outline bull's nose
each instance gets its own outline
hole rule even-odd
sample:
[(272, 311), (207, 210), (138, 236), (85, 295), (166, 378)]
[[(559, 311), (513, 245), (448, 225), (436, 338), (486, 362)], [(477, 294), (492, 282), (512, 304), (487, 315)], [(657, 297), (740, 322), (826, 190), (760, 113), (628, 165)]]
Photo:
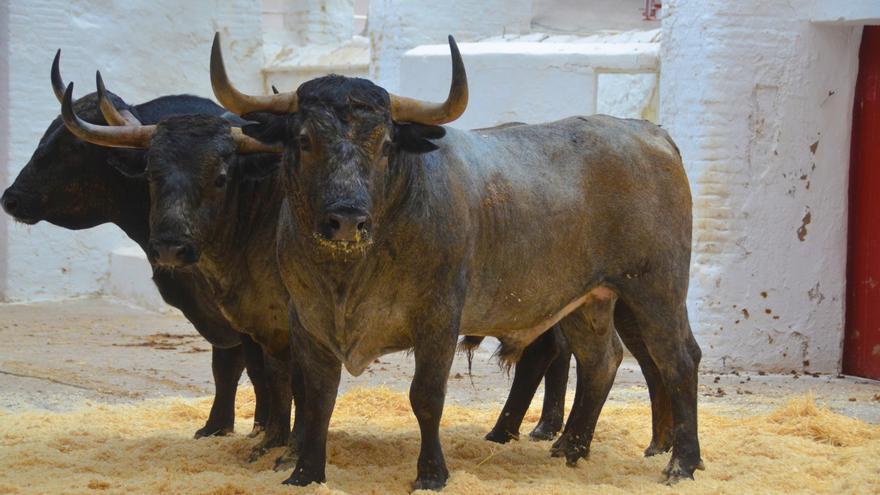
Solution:
[(0, 198), (0, 204), (2, 204), (2, 207), (5, 212), (11, 215), (15, 215), (19, 205), (19, 200), (16, 195), (14, 191), (7, 189)]
[(192, 243), (180, 241), (152, 240), (149, 245), (150, 256), (157, 264), (165, 266), (180, 267), (198, 262), (199, 254)]
[(330, 240), (337, 241), (358, 242), (364, 240), (364, 236), (369, 226), (369, 216), (364, 212), (357, 210), (342, 210), (328, 213), (322, 225), (322, 229), (325, 236)]

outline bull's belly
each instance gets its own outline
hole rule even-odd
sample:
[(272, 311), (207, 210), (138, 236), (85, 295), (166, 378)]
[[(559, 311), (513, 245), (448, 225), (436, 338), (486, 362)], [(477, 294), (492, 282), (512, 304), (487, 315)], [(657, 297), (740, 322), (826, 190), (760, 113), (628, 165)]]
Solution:
[(570, 291), (569, 293), (561, 296), (548, 297), (543, 300), (527, 302), (512, 292), (513, 296), (489, 301), (475, 302), (465, 307), (460, 331), (462, 335), (495, 337), (503, 340), (507, 347), (522, 349), (529, 345), (541, 335), (585, 303), (593, 291), (581, 292)]

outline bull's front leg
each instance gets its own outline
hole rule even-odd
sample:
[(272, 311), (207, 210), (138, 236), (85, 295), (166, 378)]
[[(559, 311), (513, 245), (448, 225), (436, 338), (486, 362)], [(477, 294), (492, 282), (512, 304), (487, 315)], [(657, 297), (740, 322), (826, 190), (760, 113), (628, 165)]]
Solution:
[(195, 432), (195, 438), (200, 438), (208, 436), (222, 436), (233, 432), (234, 428), (235, 402), (238, 382), (245, 366), (242, 345), (226, 349), (212, 347), (212, 370), (215, 386), (215, 394), (209, 417), (204, 426)]
[(326, 447), (330, 419), (334, 408), (341, 375), (341, 362), (329, 351), (314, 341), (306, 334), (294, 312), (290, 309), (291, 343), (295, 362), (299, 364), (302, 390), (297, 392), (302, 398), (297, 397), (297, 425), (301, 431), (298, 439), (299, 453), (296, 465), (292, 474), (284, 483), (299, 486), (306, 486), (312, 483), (321, 483), (325, 481)]
[(242, 334), (242, 347), (244, 352), (245, 366), (248, 376), (253, 386), (255, 395), (255, 406), (253, 426), (251, 432), (247, 435), (251, 438), (255, 438), (264, 431), (268, 421), (270, 406), (270, 392), (262, 347), (246, 334)]
[(415, 330), (414, 339), (415, 371), (409, 394), (412, 409), (418, 421), (421, 435), (421, 445), (417, 468), (417, 478), (413, 486), (415, 490), (424, 489), (439, 490), (445, 485), (449, 476), (439, 437), (439, 427), (445, 400), (446, 386), (455, 351), (458, 334), (459, 319), (456, 317), (443, 322), (425, 325)]

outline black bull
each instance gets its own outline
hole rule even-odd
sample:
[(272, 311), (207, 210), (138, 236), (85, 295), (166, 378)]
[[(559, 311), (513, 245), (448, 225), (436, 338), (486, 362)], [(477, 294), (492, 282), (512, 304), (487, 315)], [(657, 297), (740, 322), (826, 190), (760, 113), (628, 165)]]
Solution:
[[(137, 150), (111, 149), (93, 145), (76, 138), (65, 128), (59, 116), (49, 125), (32, 157), (0, 199), (4, 210), (18, 221), (29, 224), (45, 221), (67, 229), (84, 229), (107, 223), (114, 223), (146, 252), (149, 236), (149, 195), (146, 181), (141, 173), (144, 167), (144, 152)], [(253, 433), (261, 431), (268, 419), (269, 403), (261, 349), (248, 336), (232, 329), (214, 301), (213, 292), (204, 280), (186, 273), (154, 270), (153, 279), (164, 301), (182, 311), (198, 332), (212, 344), (212, 368), (216, 391), (210, 414), (204, 426), (194, 433), (196, 437), (229, 433), (233, 430), (235, 397), (239, 378), (246, 367), (257, 397)], [(167, 116), (177, 114), (221, 115), (228, 112), (209, 100), (189, 95), (166, 96), (131, 107), (114, 95), (110, 95), (117, 107), (130, 112), (145, 123), (154, 123)], [(76, 111), (91, 122), (104, 123), (96, 94), (89, 94), (75, 102)], [(61, 89), (56, 56), (52, 77), (58, 81), (55, 88), (60, 98)]]
[(572, 463), (587, 455), (599, 413), (610, 389), (622, 354), (615, 327), (638, 358), (651, 385), (655, 426), (668, 423), (673, 453), (665, 472), (671, 481), (690, 476), (701, 464), (697, 428), (697, 373), (700, 351), (691, 333), (685, 304), (691, 248), (691, 193), (678, 150), (667, 134), (652, 123), (601, 116), (575, 117), (552, 123), (484, 131), (462, 131), (432, 127), (460, 116), (467, 93), (463, 66), (453, 42), (453, 86), (446, 104), (423, 104), (391, 95), (366, 80), (332, 76), (308, 81), (294, 93), (264, 97), (249, 97), (231, 89), (215, 45), (211, 74), (216, 96), (230, 110), (288, 112), (284, 134), (264, 134), (260, 138), (285, 144), (282, 175), (286, 196), (280, 212), (277, 248), (278, 265), (292, 304), (289, 310), (292, 350), (303, 371), (304, 436), (298, 464), (287, 483), (302, 485), (325, 480), (326, 440), (342, 366), (357, 375), (380, 354), (412, 348), (417, 362), (409, 397), (423, 436), (415, 488), (439, 488), (448, 476), (438, 434), (449, 370), (458, 335), (492, 336), (502, 340), (502, 356), (515, 361), (529, 345), (557, 321), (578, 363), (578, 383), (573, 409), (552, 453)]

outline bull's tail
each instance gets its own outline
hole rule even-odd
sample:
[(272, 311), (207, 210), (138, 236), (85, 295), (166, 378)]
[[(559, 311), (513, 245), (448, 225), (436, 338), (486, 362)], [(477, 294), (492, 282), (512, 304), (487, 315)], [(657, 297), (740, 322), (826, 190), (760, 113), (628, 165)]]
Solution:
[(485, 337), (471, 336), (465, 336), (460, 341), (458, 345), (458, 351), (467, 353), (466, 354), (468, 365), (468, 374), (472, 381), (472, 361), (475, 350), (479, 347)]

